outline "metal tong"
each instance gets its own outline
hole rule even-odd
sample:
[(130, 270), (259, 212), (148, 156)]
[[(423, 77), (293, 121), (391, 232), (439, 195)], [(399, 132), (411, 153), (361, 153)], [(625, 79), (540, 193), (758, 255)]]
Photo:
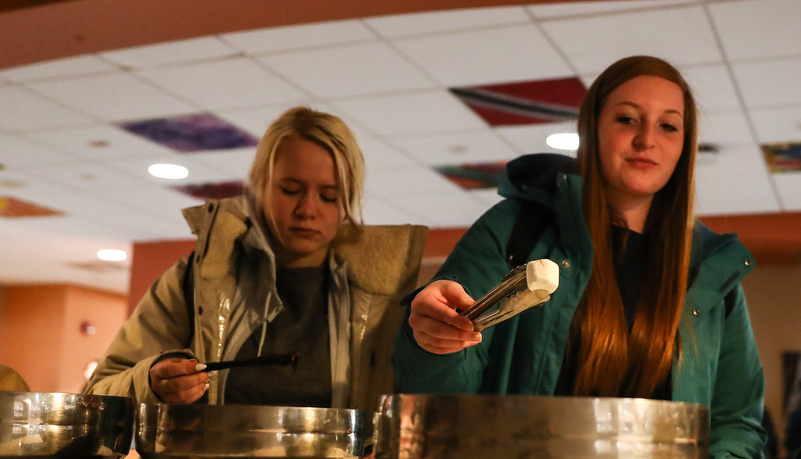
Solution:
[[(551, 260), (544, 259), (532, 261), (514, 268), (502, 278), (499, 284), (495, 286), (461, 314), (473, 322), (476, 331), (480, 331), (510, 318), (532, 307), (547, 302), (558, 284), (558, 266)], [(497, 305), (497, 309), (485, 315), (481, 315)], [(554, 277), (556, 279), (542, 279), (539, 275)]]

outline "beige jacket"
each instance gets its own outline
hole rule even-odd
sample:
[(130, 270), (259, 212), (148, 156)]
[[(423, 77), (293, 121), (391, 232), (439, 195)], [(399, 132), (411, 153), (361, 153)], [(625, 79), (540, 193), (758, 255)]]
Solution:
[(0, 391), (17, 391), (26, 392), (30, 390), (27, 384), (17, 371), (10, 367), (4, 365), (0, 365)]
[[(275, 290), (275, 261), (264, 231), (253, 214), (250, 201), (243, 197), (208, 202), (205, 206), (186, 209), (183, 214), (198, 239), (195, 252), (194, 281), (195, 292), (194, 337), (190, 343), (190, 324), (182, 289), (188, 259), (181, 259), (156, 281), (119, 332), (87, 385), (87, 392), (132, 397), (139, 402), (155, 403), (160, 401), (149, 388), (148, 371), (161, 354), (178, 352), (205, 362), (234, 359), (244, 341), (255, 331), (274, 318), (284, 308)], [(345, 226), (335, 242), (329, 261), (332, 274), (329, 292), (329, 318), (331, 342), (333, 406), (374, 410), (381, 394), (394, 392), (394, 376), (391, 363), (394, 336), (405, 314), (400, 299), (415, 287), (427, 229), (421, 226), (367, 226), (359, 235)], [(209, 403), (223, 404), (227, 371), (219, 371), (210, 381)]]

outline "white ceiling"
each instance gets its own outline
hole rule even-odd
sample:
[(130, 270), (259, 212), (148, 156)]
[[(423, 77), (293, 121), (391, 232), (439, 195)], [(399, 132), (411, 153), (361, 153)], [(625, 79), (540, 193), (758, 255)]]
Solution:
[[(524, 153), (550, 151), (543, 141), (549, 133), (571, 129), (571, 124), (492, 128), (447, 91), (447, 87), (578, 76), (588, 85), (605, 66), (626, 55), (649, 54), (665, 58), (681, 69), (695, 90), (701, 112), (701, 141), (718, 144), (720, 153), (699, 160), (697, 192), (699, 215), (744, 214), (801, 210), (801, 173), (769, 174), (760, 153), (760, 143), (801, 140), (801, 3), (797, 0), (641, 0), (520, 6), (380, 17), (240, 32), (94, 54), (0, 70), (0, 179), (0, 194), (64, 211), (65, 217), (0, 218), (0, 283), (69, 282), (126, 293), (129, 267), (90, 270), (73, 265), (95, 262), (97, 249), (116, 248), (130, 251), (132, 242), (191, 238), (179, 210), (201, 202), (168, 188), (172, 183), (149, 176), (145, 168), (155, 162), (181, 163), (190, 170), (186, 183), (243, 179), (254, 154), (254, 148), (183, 155), (116, 128), (116, 122), (203, 112), (212, 113), (258, 136), (282, 110), (301, 103), (340, 115), (356, 132), (368, 163), (364, 219), (371, 224), (417, 223), (435, 227), (466, 227), (498, 199), (492, 191), (465, 192), (430, 169), (434, 165), (506, 160)], [(91, 147), (91, 143), (104, 140), (106, 147)]]

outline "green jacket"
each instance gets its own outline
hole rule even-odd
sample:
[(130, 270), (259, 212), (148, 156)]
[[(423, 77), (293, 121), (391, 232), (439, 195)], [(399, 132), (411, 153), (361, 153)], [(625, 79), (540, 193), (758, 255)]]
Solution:
[[(190, 326), (182, 285), (187, 266), (187, 257), (178, 261), (155, 282), (118, 333), (88, 383), (86, 392), (131, 397), (138, 402), (155, 403), (160, 401), (149, 387), (148, 370), (162, 354), (179, 354), (206, 362), (234, 359), (245, 340), (265, 323), (273, 320), (284, 308), (276, 292), (274, 256), (265, 232), (253, 214), (253, 203), (243, 197), (209, 201), (206, 205), (183, 210), (187, 222), (198, 239), (195, 251), (194, 284), (194, 328)], [(329, 296), (333, 407), (375, 410), (380, 396), (395, 390), (391, 362), (392, 339), (403, 318), (403, 310), (396, 305), (416, 284), (427, 229), (420, 225), (366, 226), (359, 235), (346, 234), (349, 227), (343, 227), (333, 245), (329, 260), (332, 275)], [(208, 392), (210, 404), (223, 404), (227, 371), (223, 369), (211, 377)], [(195, 330), (190, 343), (190, 328)]]
[[(398, 385), (405, 393), (471, 393), (553, 395), (562, 365), (570, 323), (588, 280), (592, 264), (592, 245), (581, 212), (581, 178), (575, 174), (560, 172), (546, 181), (542, 170), (554, 169), (555, 155), (527, 155), (509, 163), (498, 192), (507, 198), (486, 212), (463, 236), (435, 278), (456, 280), (476, 299), (494, 286), (509, 269), (506, 262), (505, 248), (520, 208), (528, 200), (535, 200), (553, 209), (555, 215), (535, 246), (529, 259), (549, 258), (560, 266), (560, 284), (550, 301), (484, 331), (482, 343), (454, 354), (434, 355), (417, 346), (407, 320), (396, 338), (393, 361)], [(683, 348), (681, 365), (674, 361), (673, 400), (710, 406), (711, 424), (710, 452), (713, 457), (761, 457), (765, 434), (760, 425), (763, 408), (764, 376), (751, 328), (740, 280), (754, 265), (751, 255), (733, 234), (719, 235), (697, 222), (694, 232), (691, 268), (695, 279), (688, 291), (680, 331)]]

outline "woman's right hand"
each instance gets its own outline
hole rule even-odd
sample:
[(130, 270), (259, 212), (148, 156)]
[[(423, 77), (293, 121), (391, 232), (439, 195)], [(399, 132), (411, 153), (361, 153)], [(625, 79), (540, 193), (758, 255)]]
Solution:
[(159, 361), (149, 369), (150, 388), (164, 403), (187, 404), (195, 402), (203, 396), (208, 388), (209, 374), (196, 369), (200, 365), (197, 361), (181, 358), (172, 357)]
[(418, 345), (431, 353), (442, 354), (457, 352), (467, 347), (475, 345), (481, 342), (482, 337), (480, 333), (475, 331), (471, 321), (457, 312), (457, 308), (463, 311), (476, 302), (467, 294), (462, 286), (456, 282), (445, 280), (438, 280), (430, 284), (418, 293), (412, 301), (409, 322)]

